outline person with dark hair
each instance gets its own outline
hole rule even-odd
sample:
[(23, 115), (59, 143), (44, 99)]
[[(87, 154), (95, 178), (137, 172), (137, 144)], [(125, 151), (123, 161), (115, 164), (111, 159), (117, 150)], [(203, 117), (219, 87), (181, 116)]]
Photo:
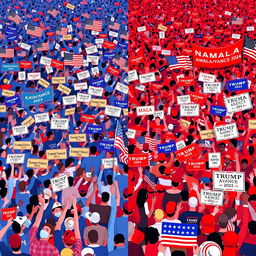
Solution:
[(125, 244), (126, 242), (124, 237), (123, 234), (116, 234), (114, 238), (114, 242), (116, 249), (110, 252), (109, 255), (110, 256), (119, 256), (121, 255), (128, 256), (128, 251)]

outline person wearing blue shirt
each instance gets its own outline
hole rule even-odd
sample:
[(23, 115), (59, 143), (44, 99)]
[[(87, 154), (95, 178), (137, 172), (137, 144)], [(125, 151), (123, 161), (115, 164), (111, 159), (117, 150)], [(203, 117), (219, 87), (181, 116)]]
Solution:
[(109, 255), (110, 256), (120, 256), (120, 255), (124, 256), (128, 256), (128, 249), (125, 245), (125, 238), (123, 234), (116, 234), (114, 238), (114, 243), (116, 247), (116, 249), (110, 252)]

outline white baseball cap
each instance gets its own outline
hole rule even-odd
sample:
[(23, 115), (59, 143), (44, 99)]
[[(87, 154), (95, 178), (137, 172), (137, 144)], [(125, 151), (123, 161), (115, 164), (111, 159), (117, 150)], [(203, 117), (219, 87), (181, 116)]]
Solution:
[(81, 256), (85, 256), (86, 254), (90, 254), (94, 255), (94, 250), (91, 248), (84, 248), (81, 252)]
[(55, 202), (52, 207), (52, 210), (56, 209), (54, 208), (62, 207), (62, 204), (59, 202)]
[(188, 203), (190, 207), (196, 207), (198, 205), (198, 201), (196, 197), (190, 197)]
[(207, 241), (203, 243), (202, 243), (199, 248), (199, 256), (213, 256), (211, 255), (218, 256), (222, 256), (222, 251), (219, 245), (216, 243), (212, 241)]
[(96, 224), (100, 222), (100, 216), (98, 212), (92, 212), (94, 213), (87, 212), (85, 215), (88, 220), (92, 223)]
[(73, 230), (74, 228), (74, 218), (70, 217), (69, 217), (65, 219), (64, 224), (66, 230)]
[(52, 192), (49, 188), (45, 188), (43, 191), (44, 195), (44, 199), (48, 199), (51, 198), (52, 194)]
[(20, 226), (23, 226), (27, 219), (27, 217), (25, 216), (18, 216), (14, 219), (13, 220), (13, 221), (18, 222)]

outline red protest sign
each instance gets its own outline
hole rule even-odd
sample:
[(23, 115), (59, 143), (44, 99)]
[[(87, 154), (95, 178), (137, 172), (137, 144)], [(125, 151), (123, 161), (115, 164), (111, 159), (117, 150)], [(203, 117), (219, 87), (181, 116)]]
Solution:
[(55, 36), (55, 32), (51, 31), (50, 32), (46, 32), (46, 34), (48, 37)]
[(192, 44), (193, 56), (193, 62), (195, 67), (218, 68), (225, 67), (239, 63), (241, 63), (242, 59), (242, 51), (244, 40), (245, 39), (242, 39), (231, 45), (224, 47), (218, 47), (212, 48), (199, 46), (194, 44)]
[(200, 153), (199, 150), (198, 144), (194, 143), (190, 145), (175, 152), (176, 157), (179, 162), (182, 162), (196, 156)]
[(107, 38), (109, 36), (106, 34), (101, 34), (100, 33), (99, 38)]
[(193, 86), (195, 83), (195, 79), (193, 78), (180, 78), (179, 81), (179, 85), (182, 86)]
[(205, 103), (206, 99), (206, 95), (204, 94), (192, 92), (189, 93), (190, 95), (191, 102), (201, 104), (201, 105)]
[(106, 70), (107, 72), (115, 76), (119, 76), (119, 75), (121, 71), (112, 66), (108, 66), (108, 68)]
[(206, 161), (204, 160), (198, 161), (200, 160), (189, 160), (186, 165), (187, 170), (205, 170), (206, 168)]
[(149, 159), (148, 154), (147, 154), (141, 153), (143, 154), (129, 154), (128, 159), (128, 163), (129, 167), (134, 167), (149, 166)]
[(16, 217), (16, 207), (11, 207), (13, 208), (7, 208), (1, 209), (2, 215), (2, 221), (5, 221), (9, 219), (15, 219)]
[(116, 48), (116, 44), (112, 42), (106, 41), (104, 41), (102, 45), (103, 48), (110, 49), (115, 49)]
[(63, 62), (56, 60), (52, 59), (51, 64), (51, 66), (57, 69), (64, 69), (64, 62)]
[(80, 121), (90, 123), (94, 123), (95, 118), (94, 117), (94, 116), (87, 115), (85, 114), (81, 114)]
[(32, 62), (30, 61), (20, 61), (19, 65), (20, 63), (20, 68), (26, 68), (24, 69), (31, 68), (32, 68)]
[(144, 57), (142, 56), (136, 56), (130, 59), (130, 61), (131, 65), (135, 65), (140, 63), (144, 61)]
[(0, 89), (3, 90), (5, 89), (8, 90), (12, 88), (12, 85), (10, 84), (3, 84), (5, 85), (0, 85)]

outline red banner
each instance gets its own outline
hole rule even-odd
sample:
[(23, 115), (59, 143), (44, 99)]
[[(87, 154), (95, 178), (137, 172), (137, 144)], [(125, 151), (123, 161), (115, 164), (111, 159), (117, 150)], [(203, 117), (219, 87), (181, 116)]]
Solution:
[(198, 145), (195, 143), (192, 144), (175, 152), (176, 157), (179, 162), (182, 162), (198, 155), (199, 155), (200, 152), (199, 151)]
[(2, 215), (2, 221), (5, 221), (9, 219), (15, 219), (16, 217), (16, 207), (11, 207), (13, 208), (9, 208), (1, 209)]
[(30, 61), (20, 61), (19, 65), (20, 63), (20, 68), (26, 68), (24, 69), (31, 68), (32, 68), (32, 62)]
[(64, 69), (64, 62), (63, 62), (56, 60), (52, 59), (51, 64), (51, 66), (57, 69)]
[(108, 66), (108, 68), (106, 70), (107, 72), (115, 76), (119, 76), (119, 75), (121, 71), (112, 66)]
[(87, 115), (85, 114), (81, 114), (80, 121), (90, 123), (94, 123), (95, 118), (94, 117), (94, 116)]
[(191, 102), (202, 105), (205, 103), (207, 96), (204, 94), (194, 92), (190, 92), (189, 94), (190, 96)]
[(193, 62), (194, 66), (200, 67), (213, 68), (219, 68), (241, 63), (242, 59), (242, 51), (244, 39), (242, 39), (229, 46), (212, 48), (198, 46), (193, 44), (192, 46), (193, 54)]
[(149, 161), (148, 154), (141, 153), (143, 154), (130, 154), (128, 158), (128, 166), (131, 167), (142, 167), (140, 166), (146, 167), (144, 166), (149, 166)]
[(187, 170), (205, 170), (206, 168), (206, 164), (205, 160), (200, 160), (202, 161), (196, 160), (189, 160), (186, 165)]
[(178, 84), (181, 86), (194, 86), (195, 84), (195, 79), (193, 78), (180, 78)]
[(104, 41), (102, 45), (103, 48), (110, 49), (115, 49), (116, 48), (116, 44), (112, 42), (106, 41)]

